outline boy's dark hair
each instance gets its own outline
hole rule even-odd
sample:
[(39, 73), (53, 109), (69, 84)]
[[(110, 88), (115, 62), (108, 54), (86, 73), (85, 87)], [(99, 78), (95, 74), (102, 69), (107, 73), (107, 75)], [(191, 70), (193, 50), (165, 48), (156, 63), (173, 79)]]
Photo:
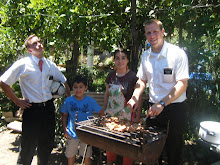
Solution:
[(75, 78), (73, 80), (73, 84), (75, 83), (79, 83), (82, 82), (86, 87), (88, 83), (87, 82), (87, 78), (81, 75), (79, 75), (75, 76)]

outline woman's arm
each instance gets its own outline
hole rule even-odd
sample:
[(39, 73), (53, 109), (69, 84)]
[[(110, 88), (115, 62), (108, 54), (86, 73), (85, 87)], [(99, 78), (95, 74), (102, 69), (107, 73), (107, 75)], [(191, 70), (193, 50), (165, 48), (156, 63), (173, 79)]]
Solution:
[(64, 85), (66, 89), (66, 92), (65, 93), (67, 97), (70, 97), (71, 95), (69, 85), (68, 86), (67, 82), (65, 82)]
[(105, 111), (107, 107), (109, 95), (109, 86), (110, 85), (106, 84), (106, 89), (104, 95), (104, 105), (103, 110)]
[(139, 122), (141, 117), (143, 102), (142, 94), (139, 98), (137, 105), (138, 105), (137, 108), (136, 113), (136, 117), (134, 118), (134, 122)]
[(131, 111), (135, 110), (134, 111), (136, 110), (138, 106), (138, 102), (140, 98), (140, 97), (143, 93), (145, 90), (146, 85), (147, 81), (146, 81), (139, 79), (138, 80), (136, 83), (135, 89), (131, 98), (128, 102), (129, 107), (131, 110)]

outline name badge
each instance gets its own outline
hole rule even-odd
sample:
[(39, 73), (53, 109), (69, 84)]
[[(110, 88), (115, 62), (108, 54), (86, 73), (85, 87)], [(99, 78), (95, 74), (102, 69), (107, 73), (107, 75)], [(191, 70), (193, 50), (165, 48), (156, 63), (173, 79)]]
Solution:
[(163, 81), (166, 83), (170, 83), (174, 81), (173, 70), (173, 68), (165, 67), (163, 69)]

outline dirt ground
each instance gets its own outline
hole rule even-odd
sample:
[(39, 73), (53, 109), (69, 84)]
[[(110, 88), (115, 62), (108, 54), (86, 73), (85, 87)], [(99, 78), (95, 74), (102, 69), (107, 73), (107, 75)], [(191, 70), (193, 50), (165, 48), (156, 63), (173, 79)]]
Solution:
[[(21, 134), (19, 133), (13, 132), (15, 131), (5, 129), (4, 131), (0, 131), (0, 165), (15, 165), (17, 161), (19, 150), (20, 140)], [(64, 148), (54, 148), (51, 154), (48, 165), (67, 165), (67, 160), (63, 152), (64, 150)], [(99, 162), (101, 160), (99, 159), (100, 153), (99, 151), (96, 147), (96, 150), (93, 150), (93, 153), (96, 153), (93, 157), (92, 165), (105, 164), (106, 157), (103, 154), (103, 163)], [(77, 156), (75, 165), (81, 165), (82, 161), (82, 158), (78, 156)], [(32, 161), (32, 165), (37, 165), (37, 155), (35, 155)]]
[[(189, 143), (184, 147), (183, 160), (183, 165), (220, 165), (220, 154), (218, 154), (200, 145), (193, 143)], [(0, 133), (0, 165), (15, 165), (17, 160), (19, 148), (20, 138), (20, 134), (16, 133), (11, 130), (5, 130), (1, 132)], [(63, 149), (56, 148), (52, 151), (50, 159), (48, 164), (51, 165), (66, 165), (67, 161), (63, 153)], [(104, 164), (105, 164), (106, 158), (103, 154), (102, 156), (101, 154), (103, 162), (99, 162), (99, 158), (100, 154), (97, 149), (93, 152), (95, 153), (93, 157), (93, 165)], [(37, 156), (35, 155), (32, 162), (32, 165), (37, 165)], [(77, 158), (77, 162), (75, 163), (76, 165), (80, 165), (82, 160), (81, 158)], [(120, 160), (118, 164), (119, 165), (121, 165)], [(137, 163), (134, 164), (137, 165)]]
[[(20, 138), (20, 134), (12, 131), (10, 130), (5, 130), (0, 133), (0, 165), (15, 165), (17, 161), (19, 150)], [(64, 155), (61, 151), (56, 148), (53, 149), (49, 162), (50, 165), (63, 165), (67, 163)], [(37, 156), (35, 155), (32, 162), (32, 165), (37, 165)]]

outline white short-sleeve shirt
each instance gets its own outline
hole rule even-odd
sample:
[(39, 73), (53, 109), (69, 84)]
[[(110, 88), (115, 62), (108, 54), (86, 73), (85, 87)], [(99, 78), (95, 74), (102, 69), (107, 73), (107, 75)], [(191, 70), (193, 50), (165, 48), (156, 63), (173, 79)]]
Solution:
[[(151, 53), (151, 49), (146, 50), (143, 54), (140, 66), (137, 75), (140, 79), (147, 81), (149, 84), (149, 101), (153, 103), (157, 103), (169, 93), (178, 80), (187, 79), (189, 78), (188, 58), (184, 50), (183, 50), (177, 46), (170, 44), (165, 41), (164, 40), (164, 44), (162, 48), (160, 53), (156, 56)], [(180, 97), (173, 101), (173, 103), (178, 102), (183, 102), (186, 98), (186, 92), (184, 92)]]
[(42, 73), (39, 68), (38, 63), (40, 59), (32, 55), (31, 56), (23, 58), (15, 62), (0, 78), (0, 80), (10, 86), (14, 84), (18, 79), (20, 81), (19, 82), (22, 94), (24, 98), (28, 99), (30, 103), (38, 103), (45, 102), (51, 99), (52, 99), (52, 95), (50, 91), (50, 87), (53, 79), (65, 83), (66, 79), (64, 75), (60, 72), (55, 63), (43, 57), (42, 60), (43, 60)]

